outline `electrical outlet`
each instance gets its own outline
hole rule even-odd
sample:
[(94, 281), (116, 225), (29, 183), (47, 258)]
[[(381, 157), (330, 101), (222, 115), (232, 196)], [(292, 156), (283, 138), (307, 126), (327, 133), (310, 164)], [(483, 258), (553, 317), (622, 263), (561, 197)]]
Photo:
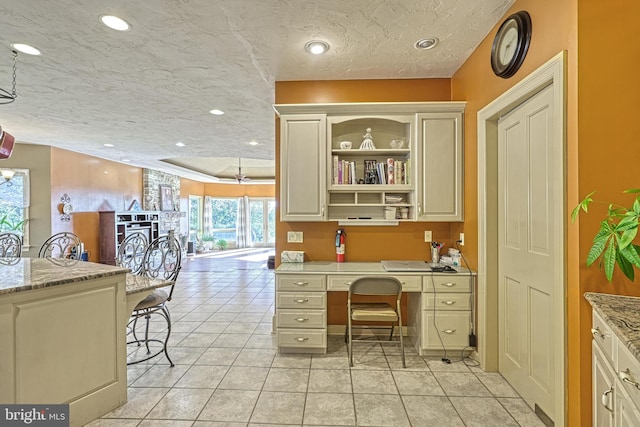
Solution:
[(299, 231), (299, 232), (292, 231), (288, 231), (287, 234), (287, 243), (302, 243), (303, 241), (303, 232)]
[(460, 245), (463, 246), (464, 246), (465, 242), (464, 244), (464, 233), (460, 233), (459, 236)]
[(425, 231), (424, 234), (424, 241), (427, 242), (432, 242), (432, 231)]

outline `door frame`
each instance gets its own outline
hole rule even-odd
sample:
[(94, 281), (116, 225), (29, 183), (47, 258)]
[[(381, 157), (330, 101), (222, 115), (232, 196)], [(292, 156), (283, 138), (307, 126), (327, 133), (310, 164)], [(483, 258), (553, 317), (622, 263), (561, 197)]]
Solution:
[[(498, 256), (498, 199), (498, 119), (548, 86), (552, 87), (555, 113), (552, 128), (553, 139), (562, 142), (561, 146), (556, 148), (559, 161), (550, 166), (562, 169), (555, 172), (562, 178), (562, 191), (558, 192), (557, 199), (552, 201), (554, 213), (559, 218), (566, 218), (566, 52), (562, 51), (554, 57), (483, 108), (477, 112), (478, 162), (478, 265), (477, 279), (478, 299), (478, 360), (485, 371), (499, 371), (498, 356)], [(561, 427), (566, 424), (566, 246), (566, 222), (561, 220), (555, 234), (558, 238), (554, 242), (560, 268), (553, 281), (562, 285), (554, 288), (553, 299), (559, 303), (552, 308), (552, 323), (557, 326), (553, 339), (555, 346), (555, 375), (557, 379), (555, 386), (555, 425)]]

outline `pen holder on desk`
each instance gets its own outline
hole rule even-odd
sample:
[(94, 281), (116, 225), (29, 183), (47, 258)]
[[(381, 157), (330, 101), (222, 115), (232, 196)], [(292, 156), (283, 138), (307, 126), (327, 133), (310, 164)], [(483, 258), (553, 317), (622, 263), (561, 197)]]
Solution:
[(436, 246), (437, 247), (431, 247), (431, 260), (432, 264), (438, 264), (440, 259), (440, 257), (439, 252), (440, 248)]

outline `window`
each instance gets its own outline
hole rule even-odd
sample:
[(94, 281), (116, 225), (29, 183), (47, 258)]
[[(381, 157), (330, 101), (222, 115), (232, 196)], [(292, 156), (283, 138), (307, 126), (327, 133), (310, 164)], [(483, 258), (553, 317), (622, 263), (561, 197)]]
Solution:
[(0, 180), (0, 231), (8, 231), (15, 232), (23, 236), (23, 246), (27, 247), (29, 243), (28, 234), (29, 202), (29, 171), (25, 169), (3, 169), (3, 171), (10, 171), (15, 173), (10, 180)]
[(189, 195), (189, 215), (188, 219), (189, 223), (189, 241), (194, 242), (196, 241), (196, 236), (202, 233), (203, 229), (202, 224), (203, 212), (202, 214), (203, 204), (203, 198), (198, 196), (193, 196)]
[(275, 200), (272, 198), (267, 199), (251, 198), (249, 202), (250, 212), (251, 246), (274, 246), (275, 240)]
[(212, 233), (211, 234), (214, 242), (220, 239), (235, 243), (236, 239), (236, 230), (238, 206), (238, 198), (211, 198)]

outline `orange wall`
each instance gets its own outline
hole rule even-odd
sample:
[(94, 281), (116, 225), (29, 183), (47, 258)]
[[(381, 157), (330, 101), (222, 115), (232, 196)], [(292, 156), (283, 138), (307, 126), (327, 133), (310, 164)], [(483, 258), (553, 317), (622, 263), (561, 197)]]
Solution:
[[(94, 157), (52, 147), (51, 156), (51, 234), (63, 231), (72, 231), (80, 236), (90, 254), (90, 261), (99, 262), (99, 219), (98, 212), (104, 210), (127, 210), (134, 199), (141, 203), (142, 179), (142, 169)], [(74, 210), (70, 222), (60, 222), (60, 199), (65, 192), (69, 197)], [(48, 236), (44, 236), (41, 241), (32, 243), (39, 246)]]
[[(448, 79), (420, 79), (416, 80), (384, 80), (276, 82), (276, 104), (305, 103), (370, 102), (393, 102), (446, 101), (450, 100), (450, 83)], [(415, 259), (430, 260), (429, 245), (423, 241), (423, 231), (428, 229), (433, 231), (433, 240), (451, 243), (451, 225), (447, 223), (402, 223), (398, 226), (390, 227), (354, 226), (344, 227), (347, 233), (346, 257), (347, 261), (375, 261), (386, 258)], [(335, 259), (335, 233), (338, 227), (336, 222), (280, 222), (279, 204), (276, 213), (276, 254), (284, 250), (305, 250), (305, 261), (323, 261)], [(287, 231), (302, 231), (304, 235), (304, 243), (286, 243)], [(279, 181), (279, 119), (276, 123), (276, 176)], [(276, 196), (279, 201), (279, 188), (276, 188)], [(275, 260), (279, 264), (279, 254)]]
[(637, 169), (640, 152), (638, 137), (640, 130), (638, 101), (640, 97), (640, 85), (638, 77), (639, 62), (637, 45), (633, 42), (637, 37), (637, 20), (640, 15), (640, 2), (629, 0), (602, 3), (592, 0), (579, 0), (578, 5), (578, 51), (580, 72), (578, 76), (578, 131), (579, 147), (577, 155), (579, 169), (577, 190), (580, 198), (592, 191), (597, 191), (595, 198), (607, 203), (603, 205), (592, 205), (588, 215), (581, 215), (579, 223), (579, 249), (575, 252), (579, 259), (579, 281), (569, 302), (570, 307), (579, 319), (575, 327), (569, 330), (569, 336), (580, 346), (570, 353), (570, 357), (579, 353), (583, 364), (581, 372), (585, 387), (581, 390), (581, 400), (588, 403), (590, 399), (588, 384), (590, 361), (587, 357), (591, 348), (591, 307), (582, 296), (586, 292), (598, 292), (625, 295), (640, 296), (639, 279), (632, 283), (617, 270), (612, 284), (608, 284), (602, 272), (595, 266), (586, 268), (585, 259), (609, 202), (630, 206), (633, 196), (621, 194), (626, 189), (639, 187)]

